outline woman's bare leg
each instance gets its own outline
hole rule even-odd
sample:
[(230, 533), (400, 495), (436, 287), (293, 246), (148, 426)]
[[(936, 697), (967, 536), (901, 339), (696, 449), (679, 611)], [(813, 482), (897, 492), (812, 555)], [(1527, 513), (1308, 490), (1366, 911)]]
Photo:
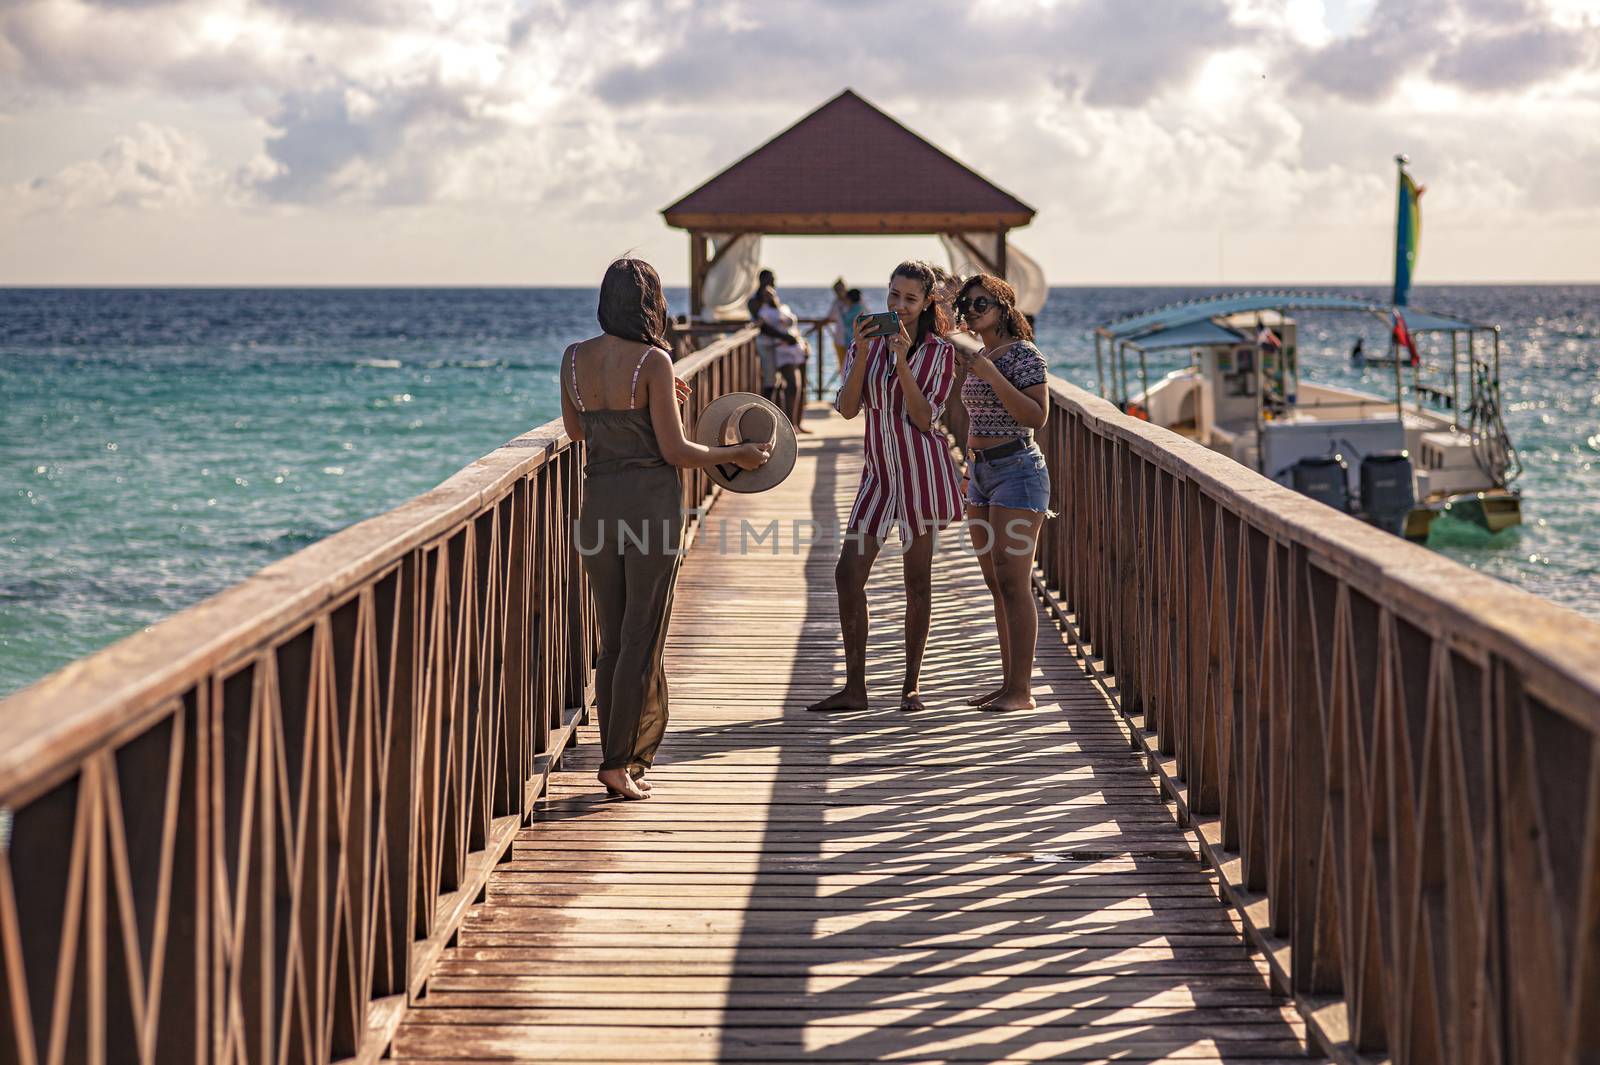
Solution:
[(835, 581), (839, 604), (842, 639), (845, 650), (847, 678), (843, 689), (807, 707), (811, 711), (843, 709), (863, 710), (869, 708), (865, 669), (866, 647), (869, 625), (869, 612), (865, 589), (871, 569), (881, 547), (881, 541), (873, 537), (851, 535), (845, 537), (835, 572)]
[(786, 414), (798, 432), (811, 432), (802, 426), (804, 414), (806, 366), (798, 365), (787, 368), (784, 375), (787, 388)]
[(906, 670), (902, 688), (901, 710), (916, 711), (926, 708), (920, 697), (920, 671), (930, 629), (931, 615), (931, 571), (937, 531), (929, 531), (913, 538), (903, 557), (903, 573), (906, 590), (905, 646)]
[(991, 511), (998, 540), (994, 556), (997, 584), (1005, 606), (1006, 636), (1010, 650), (1003, 691), (986, 705), (995, 710), (1029, 709), (1035, 705), (1031, 692), (1031, 679), (1037, 636), (1038, 621), (1032, 586), (1033, 563), (1044, 515), (1038, 512), (992, 506)]
[(1000, 594), (994, 559), (996, 531), (991, 524), (990, 507), (969, 506), (965, 509), (969, 520), (969, 533), (986, 585), (993, 599), (1001, 661), (1001, 683), (991, 690), (971, 696), (966, 701), (968, 705), (983, 706), (1001, 694), (1005, 689), (1004, 678), (1008, 675), (1010, 652), (1004, 599)]

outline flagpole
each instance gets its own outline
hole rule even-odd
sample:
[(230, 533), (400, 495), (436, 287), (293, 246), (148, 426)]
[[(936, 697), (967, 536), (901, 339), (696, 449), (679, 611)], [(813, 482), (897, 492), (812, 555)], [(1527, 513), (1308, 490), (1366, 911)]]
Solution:
[(1399, 308), (1407, 301), (1407, 294), (1402, 292), (1402, 274), (1409, 288), (1409, 272), (1406, 261), (1405, 221), (1405, 168), (1409, 157), (1402, 153), (1394, 157), (1397, 168), (1397, 183), (1394, 268), (1391, 292), (1390, 357), (1394, 367), (1394, 393), (1397, 417), (1403, 417), (1402, 398), (1403, 381), (1398, 356), (1399, 349), (1396, 326), (1399, 315)]
[(1411, 211), (1408, 203), (1406, 167), (1410, 159), (1404, 154), (1399, 154), (1394, 157), (1397, 168), (1396, 222), (1395, 229), (1395, 256), (1391, 300), (1392, 306), (1408, 306), (1414, 255), (1413, 242), (1416, 236), (1410, 231), (1409, 224)]

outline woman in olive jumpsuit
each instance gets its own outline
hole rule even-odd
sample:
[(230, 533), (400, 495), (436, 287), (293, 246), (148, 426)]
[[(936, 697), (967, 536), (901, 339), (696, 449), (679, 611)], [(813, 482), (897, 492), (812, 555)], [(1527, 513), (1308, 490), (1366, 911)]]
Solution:
[(575, 535), (595, 601), (602, 650), (596, 664), (596, 690), (603, 754), (598, 780), (613, 795), (630, 799), (648, 799), (651, 787), (645, 776), (664, 733), (668, 708), (663, 653), (677, 571), (683, 522), (681, 483), (677, 468), (733, 464), (749, 470), (762, 466), (770, 448), (752, 443), (712, 448), (685, 439), (678, 407), (690, 387), (675, 377), (665, 335), (669, 315), (658, 275), (649, 264), (633, 258), (611, 263), (602, 282), (597, 315), (602, 334), (568, 347), (561, 365), (562, 417), (569, 437), (586, 444), (583, 497)]

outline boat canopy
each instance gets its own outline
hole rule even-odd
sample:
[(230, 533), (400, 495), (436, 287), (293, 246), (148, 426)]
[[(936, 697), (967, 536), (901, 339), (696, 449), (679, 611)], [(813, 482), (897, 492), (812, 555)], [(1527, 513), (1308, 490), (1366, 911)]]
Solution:
[(1164, 349), (1243, 343), (1248, 342), (1247, 338), (1237, 331), (1218, 324), (1207, 318), (1197, 321), (1186, 322), (1170, 327), (1160, 326), (1128, 338), (1134, 345), (1148, 351)]
[[(1213, 319), (1255, 311), (1312, 311), (1368, 313), (1387, 319), (1392, 309), (1385, 303), (1351, 295), (1281, 291), (1264, 291), (1202, 298), (1161, 307), (1106, 324), (1097, 330), (1101, 336), (1148, 350), (1236, 342), (1238, 334), (1215, 323)], [(1406, 308), (1404, 312), (1408, 329), (1413, 333), (1436, 331), (1463, 331), (1492, 328), (1467, 320), (1429, 312), (1416, 308)]]
[(1406, 325), (1410, 332), (1415, 333), (1438, 331), (1466, 331), (1489, 328), (1483, 325), (1451, 316), (1443, 315), (1408, 307), (1403, 312)]

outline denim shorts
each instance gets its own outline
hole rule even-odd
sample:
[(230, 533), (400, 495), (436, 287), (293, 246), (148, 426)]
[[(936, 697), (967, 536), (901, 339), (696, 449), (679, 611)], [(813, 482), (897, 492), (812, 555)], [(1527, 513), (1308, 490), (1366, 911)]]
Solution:
[(969, 462), (968, 504), (977, 507), (1000, 507), (1049, 514), (1050, 478), (1045, 458), (1036, 443), (1026, 449), (991, 461), (974, 461)]

